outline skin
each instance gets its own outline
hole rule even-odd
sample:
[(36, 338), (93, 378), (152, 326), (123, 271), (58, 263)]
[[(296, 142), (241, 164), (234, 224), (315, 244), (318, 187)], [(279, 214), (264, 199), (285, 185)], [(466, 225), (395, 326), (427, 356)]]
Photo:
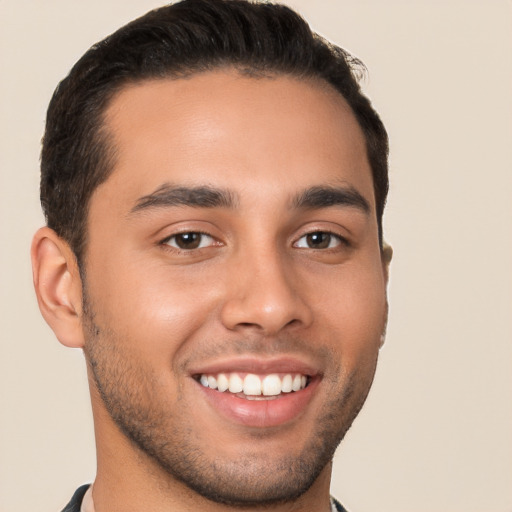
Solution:
[[(245, 77), (232, 70), (218, 70), (186, 79), (150, 81), (127, 87), (116, 96), (106, 112), (106, 125), (113, 137), (117, 157), (112, 175), (93, 194), (89, 208), (87, 249), (82, 282), (70, 248), (47, 227), (36, 233), (33, 245), (34, 279), (42, 312), (64, 345), (84, 348), (88, 366), (97, 445), (98, 471), (93, 493), (96, 511), (233, 510), (328, 510), (332, 453), (362, 406), (372, 382), (387, 316), (385, 259), (379, 247), (372, 178), (362, 133), (346, 101), (326, 84), (281, 76), (261, 78)], [(213, 407), (195, 378), (197, 369), (245, 359), (259, 368), (267, 362), (290, 358), (315, 370), (315, 384), (311, 396), (290, 419), (274, 426), (243, 425)], [(225, 192), (231, 203), (212, 206), (174, 205), (154, 198), (175, 187), (208, 187)], [(297, 205), (305, 190), (336, 188), (359, 195), (367, 204)], [(199, 247), (179, 249), (180, 233), (204, 233)], [(317, 249), (310, 234), (329, 233)]]

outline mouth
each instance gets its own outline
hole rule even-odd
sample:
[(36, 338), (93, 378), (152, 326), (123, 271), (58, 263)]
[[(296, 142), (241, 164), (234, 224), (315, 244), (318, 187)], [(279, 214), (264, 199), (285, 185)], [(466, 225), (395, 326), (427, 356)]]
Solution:
[(260, 374), (233, 372), (231, 373), (201, 374), (194, 377), (202, 386), (223, 393), (230, 393), (240, 398), (248, 400), (272, 400), (286, 394), (300, 391), (306, 388), (311, 381), (311, 376), (299, 373), (280, 373)]
[(250, 358), (225, 361), (196, 370), (191, 375), (211, 412), (217, 416), (219, 415), (229, 422), (250, 427), (273, 427), (283, 425), (294, 421), (307, 413), (311, 401), (319, 387), (323, 377), (315, 368), (296, 360), (284, 358), (268, 361)]

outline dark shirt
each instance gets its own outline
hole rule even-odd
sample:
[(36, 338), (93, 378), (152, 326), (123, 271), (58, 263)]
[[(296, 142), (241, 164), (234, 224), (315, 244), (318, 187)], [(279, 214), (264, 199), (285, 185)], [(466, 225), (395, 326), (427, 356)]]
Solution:
[(78, 488), (74, 494), (71, 500), (61, 512), (80, 512), (80, 508), (82, 503), (83, 498), (90, 485), (86, 484)]
[[(77, 489), (68, 505), (61, 512), (80, 512), (81, 503), (86, 492), (90, 485), (83, 485)], [(335, 500), (333, 500), (338, 512), (347, 512), (345, 508), (339, 503)]]

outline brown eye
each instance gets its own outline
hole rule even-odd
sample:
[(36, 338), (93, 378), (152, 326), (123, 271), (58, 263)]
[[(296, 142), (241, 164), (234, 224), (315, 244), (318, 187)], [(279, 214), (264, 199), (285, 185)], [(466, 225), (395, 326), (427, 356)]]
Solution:
[(184, 232), (172, 236), (167, 239), (164, 243), (170, 246), (183, 250), (192, 250), (210, 246), (213, 244), (213, 238), (209, 235), (203, 233), (197, 232)]
[(340, 245), (341, 241), (340, 237), (332, 233), (326, 232), (319, 231), (315, 232), (309, 233), (299, 239), (295, 245), (295, 246), (300, 248), (321, 249), (326, 249), (335, 247)]

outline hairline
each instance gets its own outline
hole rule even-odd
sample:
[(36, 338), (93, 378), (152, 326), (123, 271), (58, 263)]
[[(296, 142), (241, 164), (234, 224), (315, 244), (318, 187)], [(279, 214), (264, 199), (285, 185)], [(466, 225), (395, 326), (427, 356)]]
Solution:
[[(366, 152), (366, 158), (370, 172), (373, 188), (374, 201), (377, 203), (374, 172), (368, 154), (368, 139), (352, 106), (348, 100), (336, 86), (317, 73), (311, 72), (295, 72), (274, 67), (261, 67), (247, 63), (225, 62), (209, 63), (196, 69), (191, 68), (179, 71), (171, 70), (165, 75), (138, 77), (130, 77), (112, 84), (111, 89), (103, 93), (100, 111), (93, 123), (94, 128), (92, 139), (98, 149), (100, 166), (103, 167), (102, 178), (91, 191), (84, 206), (83, 227), (83, 235), (77, 250), (71, 247), (80, 267), (85, 264), (88, 241), (89, 213), (90, 204), (95, 192), (100, 185), (108, 181), (115, 169), (118, 148), (115, 139), (115, 134), (109, 125), (109, 110), (117, 98), (132, 87), (142, 86), (148, 83), (179, 80), (186, 80), (216, 72), (233, 72), (239, 76), (257, 80), (264, 79), (275, 79), (286, 77), (308, 83), (322, 91), (334, 93), (343, 99), (345, 106), (349, 108), (361, 132)], [(377, 207), (374, 212), (378, 224), (380, 225), (379, 215)], [(379, 244), (382, 250), (382, 235), (379, 234)]]

